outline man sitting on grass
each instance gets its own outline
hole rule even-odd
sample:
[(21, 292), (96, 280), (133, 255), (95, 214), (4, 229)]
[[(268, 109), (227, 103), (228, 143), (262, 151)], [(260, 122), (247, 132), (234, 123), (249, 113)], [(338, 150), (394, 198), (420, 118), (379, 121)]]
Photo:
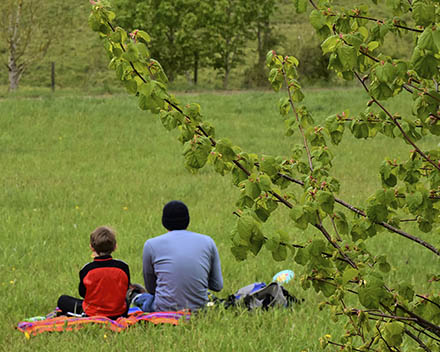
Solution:
[(179, 201), (171, 201), (163, 207), (162, 224), (169, 232), (160, 236), (147, 240), (144, 245), (143, 254), (143, 272), (145, 287), (149, 293), (138, 294), (132, 302), (146, 312), (163, 311), (176, 311), (184, 309), (196, 310), (204, 306), (208, 301), (207, 290), (220, 291), (223, 287), (223, 281), (219, 256), (215, 243), (209, 236), (196, 233), (186, 230), (190, 219), (188, 210), (185, 204)]
[(117, 247), (115, 235), (114, 231), (108, 227), (103, 226), (95, 229), (90, 236), (90, 246), (94, 260), (83, 267), (80, 272), (79, 294), (84, 300), (75, 298), (70, 296), (62, 295), (58, 301), (58, 307), (64, 315), (85, 316), (104, 316), (113, 319), (126, 315), (128, 310), (128, 305), (126, 301), (126, 294), (129, 287), (130, 279), (130, 274), (128, 265), (124, 262), (112, 258), (111, 254)]

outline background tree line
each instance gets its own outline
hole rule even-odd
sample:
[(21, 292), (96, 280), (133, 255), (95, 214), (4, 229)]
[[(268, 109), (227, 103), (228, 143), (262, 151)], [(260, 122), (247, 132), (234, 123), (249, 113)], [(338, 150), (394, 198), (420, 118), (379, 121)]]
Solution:
[[(198, 84), (215, 88), (267, 87), (267, 75), (264, 62), (267, 50), (274, 49), (282, 53), (295, 54), (301, 61), (300, 71), (309, 81), (330, 80), (330, 74), (327, 70), (327, 58), (320, 56), (319, 41), (310, 25), (306, 14), (296, 15), (291, 0), (261, 0), (257, 1), (237, 0), (109, 0), (117, 10), (118, 16), (117, 22), (122, 26), (131, 30), (142, 29), (152, 35), (151, 54), (162, 63), (170, 81), (177, 85)], [(7, 85), (12, 91), (21, 84), (29, 86), (50, 86), (50, 62), (56, 63), (56, 82), (58, 87), (77, 87), (88, 88), (97, 85), (109, 90), (115, 83), (114, 78), (109, 74), (99, 41), (91, 32), (87, 24), (90, 5), (88, 1), (79, 3), (75, 0), (3, 0), (0, 5), (0, 58), (2, 65), (0, 84)], [(390, 43), (391, 50), (398, 50), (402, 43)]]

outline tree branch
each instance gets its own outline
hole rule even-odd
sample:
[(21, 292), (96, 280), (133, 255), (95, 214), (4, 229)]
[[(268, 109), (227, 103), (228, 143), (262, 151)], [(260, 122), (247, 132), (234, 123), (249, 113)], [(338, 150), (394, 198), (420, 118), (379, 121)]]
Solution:
[(379, 106), (385, 113), (394, 123), (398, 128), (402, 134), (405, 140), (414, 147), (418, 154), (422, 156), (425, 160), (433, 165), (436, 169), (440, 171), (440, 166), (429, 158), (409, 137), (405, 132), (400, 124), (394, 116), (375, 98), (371, 95), (369, 90), (365, 83), (359, 76), (357, 72), (353, 71), (358, 80), (359, 80), (366, 91), (370, 96), (375, 104)]
[[(404, 237), (421, 245), (430, 250), (437, 255), (440, 256), (440, 250), (435, 247), (429, 243), (421, 239), (395, 227), (385, 222), (381, 222), (376, 224), (378, 224), (390, 231), (394, 233), (398, 234)], [(340, 199), (335, 198), (335, 202), (341, 205), (359, 215), (366, 218), (367, 216), (365, 212), (355, 207)], [(293, 178), (287, 175), (279, 173), (279, 176), (299, 185), (304, 186), (304, 182)]]
[(440, 326), (438, 326), (424, 319), (418, 315), (410, 311), (401, 305), (397, 303), (396, 307), (408, 314), (410, 316), (416, 319), (415, 323), (426, 329), (431, 332), (440, 337)]
[[(348, 17), (353, 18), (365, 19), (365, 20), (377, 22), (382, 24), (386, 24), (384, 20), (366, 16), (356, 15), (348, 15)], [(423, 30), (415, 28), (413, 28), (401, 25), (393, 22), (392, 24), (394, 27), (410, 31), (421, 33), (423, 32)], [(314, 7), (314, 9), (319, 11), (320, 9), (316, 6), (312, 0), (309, 0), (310, 4)], [(336, 16), (335, 14), (331, 14), (328, 16)], [(408, 0), (410, 3), (411, 4), (410, 0)]]

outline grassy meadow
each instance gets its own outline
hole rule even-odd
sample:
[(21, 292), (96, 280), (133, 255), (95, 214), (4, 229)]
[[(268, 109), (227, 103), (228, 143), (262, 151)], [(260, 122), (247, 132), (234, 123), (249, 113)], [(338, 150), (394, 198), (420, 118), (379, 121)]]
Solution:
[[(302, 269), (290, 258), (283, 262), (274, 262), (267, 249), (243, 262), (237, 262), (230, 252), (230, 233), (235, 221), (233, 213), (238, 190), (232, 186), (229, 176), (221, 177), (208, 167), (194, 175), (185, 169), (176, 132), (167, 132), (156, 117), (138, 109), (136, 100), (123, 94), (106, 96), (83, 96), (79, 94), (57, 92), (36, 97), (29, 94), (0, 98), (0, 285), (1, 295), (0, 350), (9, 351), (254, 351), (319, 351), (319, 338), (327, 333), (337, 337), (344, 333), (343, 323), (332, 323), (327, 311), (319, 311), (317, 306), (323, 297), (312, 290), (303, 291), (295, 279), (285, 287), (292, 293), (305, 300), (302, 305), (287, 309), (248, 313), (244, 311), (215, 309), (193, 317), (189, 322), (176, 327), (166, 326), (139, 325), (119, 334), (95, 326), (77, 332), (47, 333), (28, 339), (14, 328), (24, 318), (46, 314), (54, 308), (59, 294), (77, 295), (78, 270), (91, 259), (88, 247), (89, 233), (99, 225), (110, 225), (117, 230), (118, 248), (114, 256), (129, 263), (133, 282), (142, 283), (142, 248), (146, 239), (164, 233), (161, 223), (161, 209), (168, 200), (180, 199), (188, 205), (191, 216), (190, 230), (208, 234), (216, 241), (220, 253), (225, 286), (219, 297), (225, 297), (244, 285), (257, 281), (270, 282), (273, 274), (283, 269), (293, 269), (299, 277)], [(277, 111), (278, 95), (270, 91), (180, 94), (181, 101), (200, 103), (205, 117), (216, 126), (217, 138), (227, 137), (248, 152), (288, 156), (293, 144), (300, 142), (298, 135), (285, 137), (283, 122)], [(410, 148), (402, 142), (378, 136), (374, 141), (355, 140), (348, 132), (335, 152), (334, 173), (342, 182), (340, 198), (361, 207), (364, 199), (380, 186), (378, 167), (386, 156), (406, 156)], [(404, 278), (417, 285), (425, 269), (435, 263), (430, 252), (396, 235), (383, 232), (377, 236), (370, 249), (388, 254), (393, 267), (389, 280)], [(366, 97), (360, 89), (307, 90), (306, 103), (318, 123), (329, 115), (349, 108), (352, 113), (364, 109)], [(265, 226), (268, 232), (283, 228), (289, 232), (296, 243), (318, 234), (309, 229), (305, 234), (286, 221), (287, 210), (283, 209)], [(392, 111), (409, 111), (409, 95), (389, 106)]]

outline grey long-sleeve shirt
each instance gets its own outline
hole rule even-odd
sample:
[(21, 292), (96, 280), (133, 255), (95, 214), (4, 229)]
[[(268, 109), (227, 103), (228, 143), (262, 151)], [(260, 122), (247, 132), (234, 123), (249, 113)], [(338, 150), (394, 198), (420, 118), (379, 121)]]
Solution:
[(160, 236), (147, 240), (144, 245), (143, 252), (143, 273), (145, 286), (148, 292), (155, 295), (153, 307), (155, 311), (174, 311), (187, 308), (195, 310), (203, 306), (208, 301), (207, 290), (220, 291), (223, 287), (223, 280), (219, 255), (214, 241), (208, 236), (184, 230), (174, 230)]

